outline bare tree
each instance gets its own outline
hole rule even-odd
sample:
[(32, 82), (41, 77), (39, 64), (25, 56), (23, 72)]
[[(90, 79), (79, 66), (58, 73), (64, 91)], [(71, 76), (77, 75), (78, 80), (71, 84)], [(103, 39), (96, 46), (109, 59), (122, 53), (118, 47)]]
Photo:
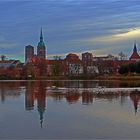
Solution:
[(5, 55), (1, 55), (1, 59), (3, 62), (6, 58), (6, 56)]
[(127, 58), (127, 54), (126, 56), (123, 52), (121, 52), (118, 54), (121, 61), (126, 59)]
[(53, 56), (54, 60), (61, 60), (61, 56)]

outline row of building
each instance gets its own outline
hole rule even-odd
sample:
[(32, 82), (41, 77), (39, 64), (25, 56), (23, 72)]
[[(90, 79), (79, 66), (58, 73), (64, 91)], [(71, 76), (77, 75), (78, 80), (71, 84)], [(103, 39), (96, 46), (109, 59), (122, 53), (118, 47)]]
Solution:
[(1, 60), (0, 63), (0, 76), (9, 76), (20, 77), (24, 78), (29, 77), (27, 78), (36, 77), (34, 78), (41, 77), (62, 76), (83, 76), (92, 77), (97, 75), (112, 74), (118, 74), (118, 71), (121, 65), (125, 65), (133, 63), (140, 61), (140, 57), (138, 53), (136, 43), (134, 43), (134, 48), (132, 54), (128, 60), (119, 59), (112, 55), (110, 55), (103, 57), (94, 57), (92, 53), (87, 52), (83, 53), (81, 57), (80, 57), (76, 54), (72, 53), (68, 54), (63, 60), (59, 57), (55, 57), (55, 59), (54, 60), (50, 60), (46, 58), (46, 47), (44, 42), (43, 39), (42, 29), (41, 28), (40, 39), (40, 40), (37, 46), (37, 54), (33, 53), (36, 52), (33, 50), (35, 50), (33, 46), (29, 45), (25, 47), (25, 63), (22, 63), (18, 60)]

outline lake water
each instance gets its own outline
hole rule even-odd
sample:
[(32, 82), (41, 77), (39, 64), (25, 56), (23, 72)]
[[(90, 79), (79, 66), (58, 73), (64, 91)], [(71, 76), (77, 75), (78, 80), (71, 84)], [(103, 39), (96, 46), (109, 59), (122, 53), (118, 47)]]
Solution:
[[(140, 87), (140, 81), (125, 82), (117, 81), (0, 81), (0, 139), (36, 139), (50, 138), (57, 139), (73, 139), (71, 138), (80, 139), (86, 139), (90, 138), (95, 139), (140, 139), (140, 113), (139, 109), (140, 93), (138, 90), (131, 91), (127, 90), (123, 91), (118, 91), (117, 89), (121, 88), (125, 88)], [(117, 91), (110, 92), (94, 92), (94, 90), (103, 89), (106, 88), (116, 88)]]

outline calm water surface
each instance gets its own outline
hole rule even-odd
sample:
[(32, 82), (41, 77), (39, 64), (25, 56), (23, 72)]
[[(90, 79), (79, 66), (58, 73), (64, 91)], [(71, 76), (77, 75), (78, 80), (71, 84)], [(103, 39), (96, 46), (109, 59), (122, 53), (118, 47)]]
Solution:
[[(97, 93), (86, 91), (87, 88), (115, 87), (140, 87), (140, 82), (103, 81), (1, 81), (0, 84), (0, 139), (7, 139), (11, 138), (15, 139), (31, 139), (52, 138), (57, 139), (55, 138), (63, 139), (61, 138), (69, 139), (73, 138), (78, 139), (98, 138), (115, 139), (136, 139), (134, 138), (140, 139), (140, 113), (139, 109), (140, 93), (139, 91), (116, 92), (110, 93), (105, 92), (104, 94)], [(81, 88), (86, 90), (80, 90)]]

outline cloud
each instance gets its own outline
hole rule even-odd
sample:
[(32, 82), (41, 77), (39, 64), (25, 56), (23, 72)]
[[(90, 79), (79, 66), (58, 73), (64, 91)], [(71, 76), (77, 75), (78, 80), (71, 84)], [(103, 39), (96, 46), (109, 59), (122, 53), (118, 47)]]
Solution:
[(16, 43), (0, 43), (0, 49), (11, 49), (16, 47), (17, 46), (19, 45)]
[[(138, 37), (139, 39), (140, 33), (140, 29), (134, 29), (130, 30), (127, 32), (122, 33), (118, 34), (104, 36), (91, 38), (84, 40), (85, 42), (90, 44), (99, 43), (107, 43), (105, 44), (112, 43), (116, 43), (124, 41), (133, 40), (137, 39)], [(123, 31), (124, 30), (120, 31), (123, 32)]]

